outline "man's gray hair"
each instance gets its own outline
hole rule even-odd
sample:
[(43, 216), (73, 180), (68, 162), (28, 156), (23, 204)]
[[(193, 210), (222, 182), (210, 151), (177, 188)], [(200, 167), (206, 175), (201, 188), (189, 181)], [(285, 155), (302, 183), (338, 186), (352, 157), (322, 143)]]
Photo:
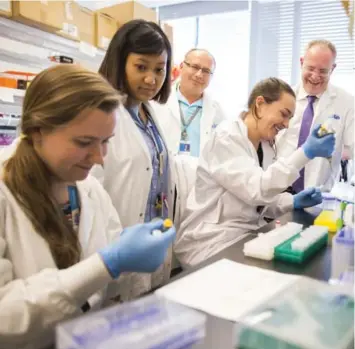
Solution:
[(207, 49), (199, 48), (193, 48), (189, 50), (185, 55), (185, 61), (191, 53), (197, 51), (201, 51), (206, 53), (212, 58), (214, 66), (215, 69), (216, 65), (216, 61), (214, 57)]
[(331, 42), (329, 40), (321, 39), (316, 39), (318, 40), (313, 40), (309, 42), (306, 48), (305, 52), (306, 52), (311, 48), (315, 46), (320, 46), (328, 48), (333, 54), (334, 58), (335, 59), (337, 55), (337, 51), (335, 45)]

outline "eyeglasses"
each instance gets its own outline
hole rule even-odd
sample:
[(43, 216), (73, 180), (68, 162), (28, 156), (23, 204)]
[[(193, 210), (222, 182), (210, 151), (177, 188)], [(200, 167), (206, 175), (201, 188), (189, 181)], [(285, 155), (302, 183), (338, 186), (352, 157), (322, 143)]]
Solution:
[(193, 64), (187, 63), (189, 62), (184, 61), (184, 64), (191, 69), (196, 73), (200, 71), (202, 71), (202, 74), (206, 76), (210, 76), (214, 74), (213, 73), (210, 69), (201, 67), (201, 66)]
[(320, 76), (325, 77), (329, 75), (332, 72), (333, 68), (329, 69), (319, 69), (319, 70), (314, 67), (305, 65), (302, 68), (308, 72), (314, 72), (318, 74)]

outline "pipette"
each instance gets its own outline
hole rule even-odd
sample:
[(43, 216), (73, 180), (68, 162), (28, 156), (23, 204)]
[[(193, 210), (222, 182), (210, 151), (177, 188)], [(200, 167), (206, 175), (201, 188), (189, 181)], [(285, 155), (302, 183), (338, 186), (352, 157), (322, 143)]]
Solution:
[(162, 234), (167, 230), (173, 226), (173, 223), (171, 219), (165, 219), (163, 223), (163, 231), (162, 231), (158, 229), (153, 230), (152, 233), (153, 236), (158, 236)]

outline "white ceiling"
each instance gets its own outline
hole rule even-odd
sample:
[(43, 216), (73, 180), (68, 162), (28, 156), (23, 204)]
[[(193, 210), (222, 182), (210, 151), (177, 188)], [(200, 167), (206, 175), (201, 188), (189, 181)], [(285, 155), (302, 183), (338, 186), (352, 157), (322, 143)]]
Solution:
[[(111, 6), (115, 4), (124, 2), (129, 0), (102, 0), (98, 1), (92, 0), (85, 1), (77, 0), (78, 3), (84, 6), (93, 10), (97, 10), (97, 9), (106, 7)], [(191, 0), (139, 0), (137, 1), (148, 7), (155, 7), (167, 5), (178, 4), (193, 1)]]

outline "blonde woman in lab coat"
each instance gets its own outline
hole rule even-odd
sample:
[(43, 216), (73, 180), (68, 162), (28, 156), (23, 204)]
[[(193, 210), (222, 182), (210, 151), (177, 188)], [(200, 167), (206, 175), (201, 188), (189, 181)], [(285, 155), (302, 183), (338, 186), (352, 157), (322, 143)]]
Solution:
[(283, 191), (298, 178), (300, 170), (314, 157), (329, 157), (334, 150), (335, 140), (333, 134), (320, 138), (316, 135), (318, 128), (314, 129), (304, 145), (287, 158), (280, 158), (266, 169), (272, 158), (277, 156), (277, 150), (274, 146), (274, 140), (278, 132), (287, 127), (295, 111), (295, 94), (289, 85), (277, 78), (269, 78), (258, 83), (252, 91), (248, 101), (248, 111), (242, 113), (236, 121), (226, 121), (220, 125), (205, 146), (198, 167), (195, 185), (189, 196), (175, 247), (176, 256), (184, 266), (196, 264), (234, 243), (244, 234), (265, 224), (265, 217), (274, 218), (290, 210), (312, 206), (321, 203), (321, 194), (318, 189), (309, 188), (294, 196)]
[[(99, 179), (110, 196), (114, 206), (120, 216), (123, 227), (138, 223), (148, 222), (158, 217), (172, 217), (173, 201), (173, 183), (170, 159), (164, 137), (158, 125), (156, 116), (150, 104), (150, 100), (154, 100), (160, 103), (165, 103), (169, 97), (170, 89), (171, 47), (168, 39), (162, 30), (157, 24), (143, 20), (133, 20), (121, 26), (112, 39), (99, 71), (111, 84), (114, 88), (127, 96), (127, 102), (119, 108), (116, 115), (117, 119), (115, 134), (108, 147), (108, 152), (104, 162), (104, 166), (97, 166), (92, 173)], [(123, 300), (129, 300), (165, 283), (170, 278), (171, 264), (171, 250), (164, 265), (153, 275), (136, 274), (127, 279), (127, 292), (124, 296)]]
[(73, 65), (58, 65), (37, 75), (26, 92), (21, 123), (22, 135), (15, 143), (1, 153), (2, 169), (0, 184), (0, 349), (40, 349), (54, 346), (54, 326), (62, 321), (102, 307), (110, 298), (120, 295), (121, 287), (119, 277), (122, 272), (151, 272), (157, 269), (163, 261), (174, 236), (174, 229), (159, 237), (151, 235), (152, 230), (161, 227), (162, 222), (140, 225), (122, 230), (119, 218), (107, 194), (95, 178), (88, 176), (91, 167), (96, 163), (102, 163), (109, 139), (113, 136), (115, 124), (115, 110), (119, 104), (119, 98), (115, 90), (99, 75)]

